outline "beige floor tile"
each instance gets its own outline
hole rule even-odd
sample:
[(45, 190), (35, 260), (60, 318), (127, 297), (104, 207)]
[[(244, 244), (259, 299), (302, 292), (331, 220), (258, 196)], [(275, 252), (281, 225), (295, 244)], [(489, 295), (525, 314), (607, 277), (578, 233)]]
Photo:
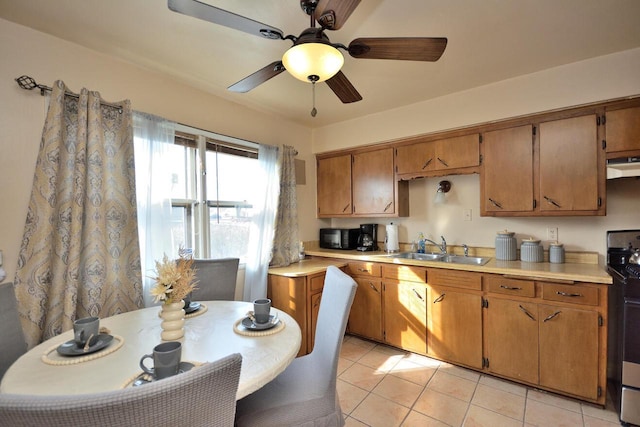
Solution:
[(427, 386), (428, 389), (432, 389), (464, 401), (469, 402), (473, 396), (477, 383), (461, 377), (459, 376), (449, 374), (448, 371), (443, 371), (439, 368)]
[(387, 372), (393, 368), (397, 363), (403, 359), (404, 355), (402, 354), (397, 354), (387, 351), (380, 351), (377, 347), (362, 356), (357, 362), (383, 372)]
[(583, 427), (582, 413), (578, 413), (552, 405), (540, 402), (532, 399), (528, 399), (526, 404), (525, 417), (525, 423), (541, 427)]
[(471, 403), (486, 409), (503, 415), (521, 421), (524, 419), (525, 397), (514, 394), (482, 384), (479, 384), (476, 390)]
[(443, 371), (449, 374), (457, 376), (471, 381), (478, 382), (480, 378), (480, 374), (476, 372), (444, 362), (441, 362), (439, 369), (439, 371)]
[(374, 350), (385, 353), (391, 355), (396, 355), (404, 357), (406, 357), (411, 353), (397, 348), (382, 344), (377, 344), (374, 348)]
[(353, 344), (355, 344), (368, 349), (371, 349), (377, 346), (378, 344), (368, 340), (355, 336), (351, 335), (349, 341)]
[(425, 386), (436, 372), (437, 367), (430, 367), (415, 363), (407, 359), (403, 359), (396, 364), (388, 373), (392, 375), (412, 382), (421, 386)]
[(448, 425), (442, 422), (435, 419), (429, 417), (416, 411), (411, 411), (402, 424), (402, 427), (448, 427)]
[(425, 415), (443, 422), (451, 426), (457, 427), (461, 426), (465, 416), (468, 407), (468, 403), (437, 391), (427, 388), (418, 399), (414, 405), (413, 409)]
[(605, 409), (588, 404), (582, 404), (581, 406), (583, 415), (588, 416), (592, 418), (597, 418), (606, 421), (614, 423), (619, 423), (619, 419), (618, 415), (613, 406), (609, 406)]
[(508, 381), (486, 375), (482, 375), (480, 379), (479, 383), (508, 392), (514, 394), (521, 396), (526, 397), (527, 391), (527, 387)]
[(403, 406), (390, 401), (374, 394), (370, 394), (365, 399), (351, 414), (352, 417), (372, 427), (396, 427), (400, 425), (409, 412), (409, 408)]
[(584, 427), (619, 427), (620, 425), (619, 419), (614, 422), (607, 421), (599, 418), (594, 418), (589, 416), (583, 415), (584, 421)]
[(374, 347), (372, 346), (365, 346), (361, 344), (355, 339), (344, 340), (340, 353), (340, 357), (353, 361), (357, 361), (358, 360), (367, 353)]
[(472, 404), (469, 409), (463, 424), (464, 427), (519, 427), (522, 425), (522, 421), (518, 421), (500, 414)]
[(575, 412), (581, 413), (582, 412), (580, 403), (576, 401), (553, 394), (537, 390), (529, 390), (527, 394), (527, 398), (543, 403), (544, 403)]
[(338, 361), (337, 374), (338, 376), (348, 368), (348, 367), (352, 366), (355, 362), (341, 357), (339, 357)]
[(344, 414), (350, 414), (364, 399), (369, 393), (369, 392), (359, 388), (340, 379), (338, 379), (336, 385), (341, 409)]
[(433, 368), (438, 368), (442, 362), (432, 358), (425, 356), (413, 353), (408, 353), (405, 359), (414, 363)]
[(351, 417), (345, 417), (345, 426), (343, 427), (368, 427), (367, 425)]
[(373, 390), (372, 392), (382, 397), (409, 408), (413, 405), (420, 394), (423, 390), (423, 386), (407, 381), (390, 375), (386, 375), (383, 379)]
[(355, 362), (351, 367), (347, 368), (338, 378), (367, 391), (371, 391), (381, 381), (385, 374), (367, 366)]

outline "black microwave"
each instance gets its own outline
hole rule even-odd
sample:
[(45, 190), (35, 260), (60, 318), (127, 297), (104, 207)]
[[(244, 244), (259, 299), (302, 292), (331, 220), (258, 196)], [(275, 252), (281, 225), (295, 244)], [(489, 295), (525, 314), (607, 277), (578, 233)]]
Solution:
[(329, 249), (356, 250), (358, 239), (360, 232), (359, 228), (354, 229), (320, 228), (319, 244), (320, 248)]

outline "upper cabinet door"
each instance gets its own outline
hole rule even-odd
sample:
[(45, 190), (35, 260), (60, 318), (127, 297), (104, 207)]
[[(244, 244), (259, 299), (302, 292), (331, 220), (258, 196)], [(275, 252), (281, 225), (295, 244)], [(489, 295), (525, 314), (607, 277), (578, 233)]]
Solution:
[(350, 154), (340, 155), (340, 156), (318, 159), (317, 164), (317, 200), (318, 216), (323, 217), (351, 215), (352, 211), (351, 168), (352, 162)]
[(472, 134), (463, 136), (444, 139), (436, 141), (436, 156), (435, 161), (437, 170), (446, 170), (478, 166), (480, 159), (480, 142), (479, 134)]
[(532, 124), (518, 127), (511, 128), (484, 133), (482, 145), (483, 155), (483, 162), (481, 174), (481, 215), (493, 215), (500, 212), (530, 212), (534, 210), (533, 129)]
[[(636, 151), (640, 150), (640, 106), (634, 108), (630, 108), (611, 111), (607, 111), (605, 128), (606, 136), (606, 149), (607, 153), (616, 153), (628, 151)], [(608, 155), (610, 158), (615, 156)]]
[(416, 144), (401, 146), (396, 149), (396, 165), (398, 174), (417, 173), (426, 173), (435, 170), (436, 163), (435, 160), (435, 142), (425, 142)]
[(353, 154), (353, 169), (352, 173), (353, 187), (353, 211), (357, 214), (392, 214), (396, 213), (395, 200), (395, 182), (393, 148), (382, 149)]
[(597, 211), (599, 207), (599, 189), (597, 123), (596, 114), (546, 122), (540, 124), (540, 174), (539, 178), (540, 190), (540, 211), (545, 212), (582, 211)]

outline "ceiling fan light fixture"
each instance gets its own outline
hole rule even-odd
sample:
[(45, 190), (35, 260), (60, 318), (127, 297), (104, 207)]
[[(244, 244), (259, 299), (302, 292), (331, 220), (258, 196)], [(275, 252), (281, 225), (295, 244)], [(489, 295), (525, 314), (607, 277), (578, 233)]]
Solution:
[(317, 76), (318, 80), (314, 78), (315, 82), (321, 82), (331, 78), (339, 72), (344, 63), (344, 57), (338, 49), (329, 44), (314, 42), (308, 42), (295, 45), (285, 52), (282, 58), (282, 61), (287, 71), (296, 78), (302, 81), (311, 82), (310, 76)]

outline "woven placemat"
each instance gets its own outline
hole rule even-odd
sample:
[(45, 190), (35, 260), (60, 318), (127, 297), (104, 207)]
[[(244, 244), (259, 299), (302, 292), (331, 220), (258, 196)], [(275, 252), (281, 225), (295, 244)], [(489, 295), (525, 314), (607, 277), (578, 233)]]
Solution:
[(255, 331), (246, 329), (241, 323), (245, 317), (242, 317), (235, 322), (233, 328), (235, 333), (245, 336), (254, 336), (252, 337), (261, 336), (266, 336), (275, 334), (279, 332), (285, 328), (285, 323), (281, 320), (279, 320), (278, 324), (273, 327), (269, 329), (263, 330), (259, 330)]
[(200, 302), (201, 305), (199, 309), (189, 314), (187, 314), (185, 315), (185, 319), (187, 319), (199, 316), (207, 312), (208, 308), (205, 304), (201, 303)]
[(114, 342), (110, 343), (107, 347), (96, 352), (83, 356), (67, 357), (59, 355), (56, 350), (61, 344), (56, 344), (46, 350), (40, 359), (45, 363), (51, 365), (56, 365), (60, 366), (77, 364), (97, 359), (103, 357), (116, 351), (122, 347), (124, 340), (121, 336), (113, 335)]
[[(150, 375), (142, 371), (139, 371), (139, 372), (128, 379), (124, 382), (121, 388), (126, 388), (132, 386), (135, 380), (144, 375), (145, 376), (150, 377)], [(194, 369), (195, 369), (207, 362), (182, 361), (185, 362), (190, 363), (194, 365)]]

